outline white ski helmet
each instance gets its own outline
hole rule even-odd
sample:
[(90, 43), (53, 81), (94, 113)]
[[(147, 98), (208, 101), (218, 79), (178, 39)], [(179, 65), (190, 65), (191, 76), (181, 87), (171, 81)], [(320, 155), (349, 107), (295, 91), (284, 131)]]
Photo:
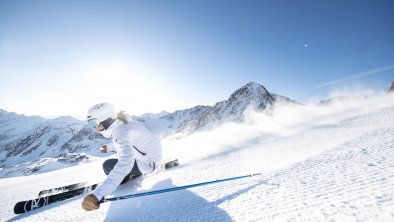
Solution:
[(114, 105), (109, 103), (100, 103), (96, 105), (95, 105), (88, 110), (87, 116), (87, 120), (90, 125), (94, 128), (96, 128), (100, 123), (109, 118), (116, 118), (116, 114)]

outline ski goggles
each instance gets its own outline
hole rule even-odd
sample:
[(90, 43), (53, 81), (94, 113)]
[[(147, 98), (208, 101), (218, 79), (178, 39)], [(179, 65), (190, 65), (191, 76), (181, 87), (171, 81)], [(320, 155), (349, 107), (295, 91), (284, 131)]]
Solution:
[(89, 125), (90, 126), (95, 129), (97, 128), (99, 124), (96, 118), (91, 119), (87, 120), (87, 121)]

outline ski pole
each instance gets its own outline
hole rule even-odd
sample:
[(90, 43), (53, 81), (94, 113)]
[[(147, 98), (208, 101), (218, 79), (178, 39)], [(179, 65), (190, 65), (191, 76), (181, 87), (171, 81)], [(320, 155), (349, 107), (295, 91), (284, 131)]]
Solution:
[(121, 200), (135, 198), (144, 196), (148, 196), (158, 194), (170, 192), (175, 191), (182, 190), (195, 187), (224, 182), (227, 181), (236, 180), (249, 177), (257, 176), (261, 174), (262, 173), (255, 173), (257, 174), (252, 174), (241, 176), (223, 179), (194, 184), (164, 189), (146, 192), (133, 194), (116, 197), (109, 198), (105, 198), (100, 201), (100, 203), (103, 203), (111, 201)]

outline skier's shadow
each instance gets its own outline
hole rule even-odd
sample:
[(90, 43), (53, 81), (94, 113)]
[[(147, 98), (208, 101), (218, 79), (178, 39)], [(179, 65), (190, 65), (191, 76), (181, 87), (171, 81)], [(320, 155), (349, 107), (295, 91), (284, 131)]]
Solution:
[[(217, 202), (210, 202), (188, 190), (181, 190), (172, 192), (124, 200), (111, 202), (111, 204), (106, 215), (106, 221), (123, 221), (126, 219), (130, 221), (232, 221), (231, 217), (223, 210), (218, 207)], [(166, 187), (174, 187), (171, 179), (166, 179), (156, 184), (151, 190), (157, 190)]]

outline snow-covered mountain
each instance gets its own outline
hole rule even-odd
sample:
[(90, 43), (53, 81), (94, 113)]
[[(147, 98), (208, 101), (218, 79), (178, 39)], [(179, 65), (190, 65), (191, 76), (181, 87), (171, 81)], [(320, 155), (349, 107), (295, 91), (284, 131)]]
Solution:
[[(29, 117), (0, 110), (0, 177), (7, 177), (21, 175), (26, 175), (39, 170), (41, 172), (68, 166), (70, 161), (58, 161), (64, 160), (68, 157), (74, 160), (76, 155), (82, 154), (83, 155), (88, 154), (87, 157), (93, 158), (99, 154), (97, 147), (109, 142), (92, 129), (87, 126), (85, 122), (69, 117), (61, 117), (54, 119), (45, 119), (37, 116)], [(213, 124), (230, 121), (239, 122), (243, 120), (245, 111), (249, 106), (259, 110), (263, 110), (278, 102), (291, 102), (289, 98), (268, 92), (264, 86), (254, 82), (250, 82), (236, 91), (226, 100), (217, 103), (212, 106), (197, 106), (190, 109), (180, 110), (172, 113), (146, 114), (138, 117), (134, 116), (133, 118), (143, 123), (155, 134), (162, 139), (170, 135), (179, 134), (186, 136), (198, 130), (209, 126)]]
[(354, 97), (344, 100), (336, 100), (323, 104), (308, 104), (302, 105), (291, 103), (274, 106), (269, 112), (249, 110), (245, 113), (245, 121), (225, 123), (213, 128), (202, 130), (182, 138), (168, 137), (162, 141), (166, 151), (179, 159), (179, 166), (152, 176), (144, 176), (120, 186), (109, 198), (187, 185), (257, 173), (261, 175), (165, 193), (110, 202), (101, 204), (98, 210), (91, 212), (82, 211), (81, 202), (86, 194), (20, 215), (13, 215), (13, 207), (16, 202), (36, 198), (39, 191), (84, 181), (101, 182), (106, 177), (101, 169), (102, 160), (37, 175), (0, 179), (0, 221), (11, 221), (266, 221), (343, 221), (390, 222), (394, 220), (394, 94), (365, 97)]
[(186, 109), (163, 115), (159, 118), (152, 118), (149, 116), (136, 117), (135, 119), (143, 123), (161, 138), (177, 133), (181, 133), (183, 135), (188, 135), (197, 130), (213, 124), (217, 124), (226, 121), (241, 122), (244, 118), (244, 113), (247, 108), (253, 108), (259, 110), (263, 110), (279, 102), (285, 103), (290, 102), (295, 102), (286, 97), (268, 92), (264, 86), (254, 82), (249, 82), (249, 83), (235, 91), (228, 99), (217, 103), (212, 106), (197, 106), (190, 109)]
[[(26, 175), (32, 172), (38, 171), (42, 167), (51, 162), (57, 162), (57, 160), (62, 159), (71, 153), (83, 153), (88, 152), (93, 155), (99, 153), (95, 148), (99, 145), (103, 144), (107, 141), (101, 135), (95, 132), (82, 121), (69, 117), (61, 117), (51, 120), (45, 119), (37, 116), (29, 117), (0, 110), (0, 168), (0, 176)], [(61, 163), (58, 167), (67, 166)]]

